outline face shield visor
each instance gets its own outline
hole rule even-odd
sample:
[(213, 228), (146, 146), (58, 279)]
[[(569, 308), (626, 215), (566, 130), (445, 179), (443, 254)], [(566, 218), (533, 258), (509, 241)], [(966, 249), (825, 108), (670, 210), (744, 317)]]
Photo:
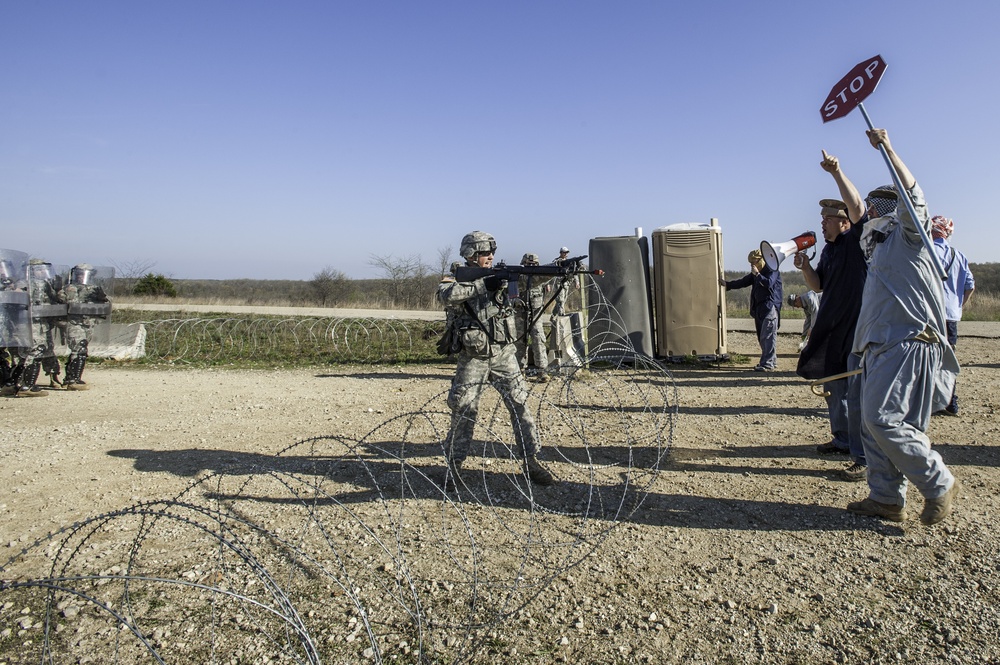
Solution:
[(4, 284), (8, 284), (14, 282), (14, 274), (13, 267), (10, 261), (6, 260), (0, 260), (0, 279)]
[(47, 263), (37, 263), (35, 264), (31, 264), (29, 268), (31, 276), (34, 281), (52, 281), (52, 275), (51, 264)]
[(95, 274), (95, 270), (91, 268), (74, 267), (71, 271), (70, 282), (76, 285), (88, 285), (93, 283)]

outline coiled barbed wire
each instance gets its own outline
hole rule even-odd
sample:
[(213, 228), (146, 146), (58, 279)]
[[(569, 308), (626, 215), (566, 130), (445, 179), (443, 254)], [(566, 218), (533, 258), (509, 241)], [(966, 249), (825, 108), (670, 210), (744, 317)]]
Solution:
[(368, 318), (362, 319), (331, 317), (299, 317), (285, 318), (244, 316), (219, 318), (176, 318), (145, 320), (138, 322), (145, 327), (145, 358), (154, 361), (185, 362), (210, 362), (223, 358), (233, 361), (265, 361), (314, 360), (318, 362), (391, 362), (408, 359), (430, 345), (429, 340), (440, 335), (445, 324), (440, 321), (418, 321)]
[[(202, 469), (196, 480), (174, 498), (144, 502), (90, 518), (31, 544), (2, 565), (0, 632), (1, 655), (9, 662), (66, 662), (98, 654), (101, 662), (376, 662), (470, 662), (491, 658), (490, 635), (507, 630), (511, 620), (554, 580), (594, 553), (615, 526), (634, 515), (655, 479), (672, 437), (677, 388), (664, 368), (620, 340), (554, 368), (555, 381), (531, 385), (529, 403), (539, 429), (543, 457), (560, 481), (553, 487), (531, 486), (521, 471), (504, 394), (483, 392), (476, 439), (457, 493), (444, 492), (442, 447), (452, 416), (443, 390), (412, 412), (392, 415), (359, 440), (333, 433), (298, 441), (274, 455), (198, 450)], [(187, 466), (192, 451), (117, 450), (108, 454), (137, 460), (174, 454)]]

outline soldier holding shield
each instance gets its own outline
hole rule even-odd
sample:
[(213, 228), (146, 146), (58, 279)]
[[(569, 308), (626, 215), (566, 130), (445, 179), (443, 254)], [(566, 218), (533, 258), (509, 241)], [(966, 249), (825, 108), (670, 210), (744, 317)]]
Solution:
[(26, 253), (10, 250), (0, 249), (0, 387), (0, 395), (11, 396), (18, 392), (14, 378), (15, 366), (21, 356), (22, 350), (31, 346), (31, 322), (29, 314), (30, 301), (26, 279), (28, 258)]
[(90, 387), (81, 379), (87, 361), (89, 345), (94, 327), (108, 320), (111, 310), (111, 304), (105, 291), (99, 282), (99, 270), (88, 264), (78, 264), (71, 269), (69, 282), (59, 291), (58, 300), (67, 305), (66, 342), (70, 352), (67, 360), (65, 380), (63, 384), (67, 390), (85, 390)]
[(66, 313), (66, 306), (58, 303), (55, 286), (56, 280), (51, 264), (41, 259), (30, 259), (28, 263), (27, 276), (27, 292), (29, 299), (29, 309), (31, 320), (29, 341), (24, 345), (18, 347), (19, 361), (3, 391), (6, 396), (37, 397), (48, 395), (36, 385), (39, 373), (44, 365), (51, 368), (50, 375), (55, 383), (58, 372), (58, 361), (55, 357), (53, 330)]

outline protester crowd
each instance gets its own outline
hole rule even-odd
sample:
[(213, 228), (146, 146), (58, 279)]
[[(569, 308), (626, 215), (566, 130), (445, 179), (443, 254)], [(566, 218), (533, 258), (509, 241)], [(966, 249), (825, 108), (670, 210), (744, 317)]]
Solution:
[[(885, 129), (868, 130), (869, 143), (880, 151), (894, 174), (893, 183), (874, 188), (864, 198), (844, 172), (837, 157), (824, 153), (821, 168), (833, 177), (841, 198), (821, 200), (821, 227), (825, 244), (816, 267), (803, 250), (794, 253), (794, 262), (810, 291), (789, 297), (788, 305), (806, 310), (796, 374), (824, 386), (832, 438), (816, 448), (820, 455), (848, 455), (851, 461), (837, 476), (847, 481), (868, 481), (869, 497), (846, 506), (849, 511), (895, 521), (906, 520), (907, 486), (912, 483), (926, 500), (919, 519), (926, 524), (934, 524), (949, 516), (960, 486), (926, 435), (931, 414), (959, 415), (955, 381), (959, 368), (954, 354), (959, 320), (976, 287), (966, 256), (948, 244), (956, 224), (944, 216), (931, 217), (920, 186), (893, 148)], [(719, 282), (728, 290), (752, 285), (751, 306), (763, 355), (755, 371), (773, 371), (775, 341), (781, 306), (781, 278), (755, 249), (750, 255), (751, 273), (739, 280)]]

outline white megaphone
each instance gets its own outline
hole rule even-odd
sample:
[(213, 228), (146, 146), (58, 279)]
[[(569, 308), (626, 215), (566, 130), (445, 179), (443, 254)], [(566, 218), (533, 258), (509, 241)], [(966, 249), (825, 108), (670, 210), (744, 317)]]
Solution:
[(772, 270), (777, 270), (783, 260), (789, 256), (798, 252), (814, 246), (816, 243), (816, 232), (808, 231), (786, 242), (774, 242), (762, 241), (760, 245), (760, 251), (767, 266)]

